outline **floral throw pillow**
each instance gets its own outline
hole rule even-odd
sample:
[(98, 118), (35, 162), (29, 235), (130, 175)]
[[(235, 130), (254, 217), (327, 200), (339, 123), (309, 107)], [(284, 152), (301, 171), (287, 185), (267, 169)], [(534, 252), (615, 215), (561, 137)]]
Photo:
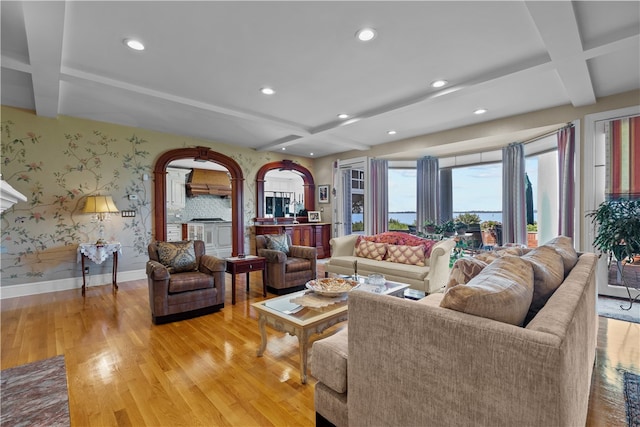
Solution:
[(265, 235), (267, 245), (267, 249), (277, 250), (283, 252), (289, 256), (289, 246), (287, 237), (286, 233), (281, 235)]
[(171, 273), (176, 273), (196, 270), (197, 266), (197, 261), (195, 252), (194, 241), (184, 241), (182, 242), (158, 242), (157, 245), (159, 259), (160, 263), (167, 267), (168, 271)]

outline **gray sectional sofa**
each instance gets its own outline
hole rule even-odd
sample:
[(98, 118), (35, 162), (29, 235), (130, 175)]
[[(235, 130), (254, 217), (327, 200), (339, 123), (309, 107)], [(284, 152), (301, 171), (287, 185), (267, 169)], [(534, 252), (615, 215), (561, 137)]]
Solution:
[[(595, 359), (597, 323), (595, 277), (597, 257), (593, 253), (576, 254), (577, 261), (565, 263), (560, 285), (548, 296), (537, 290), (534, 298), (531, 286), (518, 287), (516, 298), (532, 301), (537, 297), (548, 298), (526, 324), (519, 325), (493, 319), (502, 317), (502, 310), (491, 308), (485, 316), (471, 314), (479, 304), (466, 302), (464, 307), (455, 309), (443, 307), (453, 288), (467, 292), (464, 286), (484, 288), (485, 282), (498, 276), (498, 298), (485, 307), (512, 306), (510, 297), (504, 298), (501, 266), (487, 267), (465, 284), (449, 284), (445, 293), (433, 294), (419, 301), (383, 296), (355, 290), (349, 296), (349, 326), (334, 335), (313, 343), (311, 372), (318, 380), (315, 391), (315, 406), (319, 421), (327, 420), (337, 426), (374, 425), (378, 426), (459, 425), (490, 426), (585, 426), (593, 364)], [(533, 274), (536, 287), (548, 285), (538, 279), (558, 267), (546, 268), (534, 254), (527, 257), (506, 256), (499, 261), (525, 277), (514, 281), (529, 282)], [(524, 315), (521, 309), (515, 322), (520, 322)]]

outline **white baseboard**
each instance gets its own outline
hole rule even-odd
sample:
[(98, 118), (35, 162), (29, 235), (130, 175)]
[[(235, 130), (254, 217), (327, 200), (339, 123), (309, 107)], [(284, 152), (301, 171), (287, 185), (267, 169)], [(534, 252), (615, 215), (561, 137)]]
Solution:
[[(16, 285), (4, 286), (0, 287), (0, 299), (4, 299), (53, 292), (75, 289), (80, 289), (82, 286), (82, 277), (76, 277), (72, 278), (55, 280)], [(131, 271), (119, 272), (117, 276), (118, 283), (129, 281), (138, 280), (146, 278), (146, 274), (145, 270), (133, 270)], [(87, 287), (103, 285), (111, 283), (111, 274), (91, 275), (87, 276)]]

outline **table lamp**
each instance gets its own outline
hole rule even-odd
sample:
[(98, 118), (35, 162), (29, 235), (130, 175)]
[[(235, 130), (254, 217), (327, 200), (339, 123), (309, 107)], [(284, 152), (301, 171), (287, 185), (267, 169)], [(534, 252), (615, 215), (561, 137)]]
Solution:
[(92, 213), (92, 221), (99, 221), (99, 236), (96, 245), (102, 245), (106, 244), (104, 237), (104, 220), (110, 220), (110, 214), (119, 212), (111, 196), (101, 196), (87, 196), (83, 213)]

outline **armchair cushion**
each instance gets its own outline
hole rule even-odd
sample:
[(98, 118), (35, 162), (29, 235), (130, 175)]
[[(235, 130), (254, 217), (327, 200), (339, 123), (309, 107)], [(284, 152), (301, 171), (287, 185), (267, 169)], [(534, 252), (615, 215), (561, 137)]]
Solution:
[(168, 289), (169, 294), (173, 294), (210, 288), (213, 288), (214, 284), (214, 277), (210, 275), (195, 271), (191, 272), (183, 272), (183, 273), (171, 276)]
[(302, 271), (311, 270), (311, 261), (307, 259), (299, 258), (295, 258), (289, 257), (285, 262), (285, 272), (295, 272)]
[(276, 250), (283, 252), (289, 256), (289, 246), (288, 237), (285, 233), (281, 235), (265, 235), (267, 245), (267, 249), (271, 249)]
[(291, 257), (308, 259), (309, 260), (317, 258), (317, 249), (314, 247), (307, 246), (291, 245), (290, 248), (290, 255)]
[(183, 241), (181, 242), (158, 242), (157, 245), (158, 255), (160, 263), (167, 267), (169, 273), (176, 273), (196, 270), (198, 265), (193, 241)]

